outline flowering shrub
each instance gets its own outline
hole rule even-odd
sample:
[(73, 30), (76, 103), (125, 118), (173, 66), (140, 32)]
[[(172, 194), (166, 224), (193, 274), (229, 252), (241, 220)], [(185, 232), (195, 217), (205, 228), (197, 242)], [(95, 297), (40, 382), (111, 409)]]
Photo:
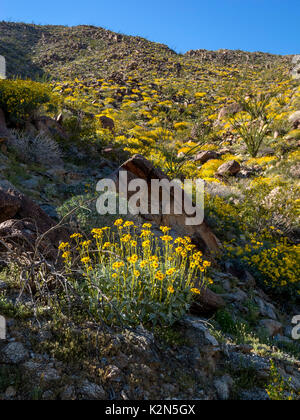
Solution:
[(51, 92), (48, 86), (44, 84), (36, 82), (21, 80), (0, 80), (0, 106), (8, 117), (10, 121), (21, 123), (29, 119), (40, 106), (49, 102), (51, 98)]
[(270, 367), (270, 383), (267, 388), (266, 391), (271, 401), (286, 401), (297, 400), (296, 395), (292, 388), (291, 384), (291, 380), (287, 381), (281, 376), (273, 360), (271, 360)]
[(173, 239), (169, 234), (169, 227), (161, 227), (162, 234), (160, 238), (155, 237), (151, 229), (151, 224), (144, 224), (141, 233), (137, 234), (137, 228), (133, 222), (118, 219), (115, 223), (115, 230), (108, 227), (92, 230), (93, 240), (84, 241), (80, 234), (71, 235), (71, 243), (61, 243), (60, 248), (68, 272), (72, 272), (76, 260), (80, 261), (83, 278), (75, 281), (75, 287), (80, 294), (88, 302), (90, 311), (110, 323), (123, 321), (130, 324), (172, 324), (179, 319), (188, 311), (193, 295), (200, 294), (201, 288), (207, 284), (206, 272), (211, 263), (204, 260), (201, 252), (197, 252), (189, 237)]
[(205, 197), (205, 213), (210, 226), (212, 226), (219, 238), (224, 238), (224, 234), (229, 232), (233, 230), (240, 233), (243, 227), (239, 215), (239, 210), (233, 205), (229, 203), (223, 198), (218, 195), (214, 195), (207, 193)]
[[(281, 238), (276, 241), (272, 240), (272, 234), (266, 232), (264, 236), (259, 239), (256, 234), (252, 235), (251, 242), (242, 247), (242, 246), (235, 247), (231, 245), (226, 246), (230, 258), (235, 258), (241, 260), (256, 276), (267, 289), (272, 289), (277, 292), (286, 294), (288, 292), (293, 296), (299, 297), (300, 293), (300, 244), (296, 245), (289, 243), (286, 238)], [(270, 231), (276, 231), (273, 226)]]

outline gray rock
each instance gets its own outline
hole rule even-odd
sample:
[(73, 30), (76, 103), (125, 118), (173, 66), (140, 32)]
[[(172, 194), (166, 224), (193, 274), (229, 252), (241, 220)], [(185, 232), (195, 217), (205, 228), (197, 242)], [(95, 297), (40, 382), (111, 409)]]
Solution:
[(300, 373), (298, 373), (294, 372), (294, 373), (290, 378), (290, 375), (287, 379), (287, 380), (291, 379), (291, 385), (294, 390), (298, 393), (300, 392)]
[(9, 399), (12, 398), (14, 398), (17, 394), (17, 392), (15, 388), (11, 386), (10, 386), (6, 389), (5, 393), (5, 397)]
[(261, 298), (257, 297), (256, 296), (255, 301), (259, 307), (260, 315), (262, 316), (272, 320), (277, 321), (277, 316), (275, 312), (275, 306), (262, 300)]
[(293, 328), (295, 328), (291, 325), (291, 321), (290, 324), (290, 325), (285, 328), (284, 331), (284, 336), (291, 338), (292, 338), (292, 336)]
[(38, 363), (34, 361), (27, 361), (23, 366), (25, 370), (35, 381), (42, 381), (45, 385), (49, 386), (52, 384), (61, 380), (61, 377), (59, 373), (52, 365), (52, 364), (45, 365), (44, 363)]
[(40, 206), (48, 216), (54, 219), (58, 220), (59, 217), (55, 207), (51, 205), (47, 204), (40, 204)]
[(230, 391), (233, 384), (234, 383), (232, 378), (228, 375), (224, 375), (223, 377), (218, 379), (214, 381), (214, 385), (216, 389), (218, 397), (221, 400), (229, 400), (230, 396)]
[(260, 328), (264, 329), (268, 335), (269, 337), (273, 337), (277, 335), (282, 333), (283, 329), (283, 328), (282, 324), (272, 319), (263, 319), (265, 320), (261, 320), (259, 323)]
[(48, 170), (47, 170), (46, 174), (50, 176), (51, 177), (58, 178), (62, 178), (66, 175), (67, 171), (62, 167), (55, 167)]
[(72, 386), (67, 386), (60, 394), (60, 396), (61, 400), (66, 401), (70, 400), (74, 400), (76, 397), (75, 388)]
[(265, 390), (258, 388), (254, 388), (254, 389), (242, 391), (239, 395), (239, 396), (241, 400), (250, 401), (262, 401), (269, 400), (269, 398), (267, 393)]
[(259, 377), (265, 377), (269, 376), (270, 366), (269, 360), (260, 356), (253, 354), (243, 354), (239, 352), (234, 351), (230, 351), (229, 356), (228, 355), (232, 371), (239, 373), (241, 370), (250, 369), (256, 370)]
[(22, 186), (27, 189), (32, 190), (37, 188), (39, 184), (39, 178), (35, 177), (32, 178), (21, 182), (21, 184)]
[[(16, 364), (20, 363), (24, 361), (29, 357), (29, 353), (22, 343), (18, 342), (11, 342), (4, 348), (2, 352), (4, 360), (5, 361), (9, 363)], [(0, 355), (1, 357), (1, 352)]]
[(18, 191), (14, 185), (12, 184), (7, 180), (0, 180), (0, 189), (1, 189), (6, 192), (9, 190), (12, 190), (18, 192)]
[(212, 336), (207, 326), (200, 319), (192, 317), (185, 317), (184, 321), (183, 322), (185, 326), (193, 329), (198, 330), (198, 331), (205, 340), (207, 344), (219, 349), (219, 344), (215, 337)]
[(6, 283), (2, 281), (0, 281), (0, 292), (2, 290), (6, 290), (8, 287), (7, 283)]
[(106, 398), (106, 394), (102, 386), (100, 386), (94, 383), (90, 383), (87, 379), (82, 385), (79, 391), (80, 395), (81, 393), (84, 398), (91, 400), (103, 400)]
[(243, 291), (241, 289), (237, 289), (235, 293), (225, 294), (221, 295), (224, 299), (229, 301), (232, 302), (237, 302), (241, 303), (247, 300), (248, 299), (248, 295)]
[(274, 341), (280, 343), (285, 343), (289, 344), (293, 343), (293, 340), (287, 337), (283, 336), (279, 334), (274, 337)]

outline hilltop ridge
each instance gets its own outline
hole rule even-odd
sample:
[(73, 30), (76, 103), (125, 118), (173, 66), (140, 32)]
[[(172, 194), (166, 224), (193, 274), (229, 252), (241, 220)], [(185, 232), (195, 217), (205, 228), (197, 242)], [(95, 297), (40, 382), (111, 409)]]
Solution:
[(140, 77), (146, 77), (149, 70), (156, 72), (159, 76), (172, 74), (176, 75), (183, 70), (187, 78), (191, 77), (195, 72), (195, 67), (204, 64), (222, 66), (242, 66), (246, 65), (271, 67), (278, 64), (288, 66), (290, 62), (290, 57), (258, 52), (254, 53), (227, 50), (209, 51), (201, 49), (189, 51), (183, 55), (177, 53), (166, 45), (149, 41), (144, 38), (117, 33), (99, 27), (84, 25), (70, 27), (54, 25), (41, 26), (41, 25), (7, 22), (0, 22), (0, 54), (6, 57), (8, 77), (16, 76), (32, 78), (40, 78), (50, 74), (56, 79), (67, 78), (109, 77), (114, 71), (122, 71), (132, 75), (138, 70)]

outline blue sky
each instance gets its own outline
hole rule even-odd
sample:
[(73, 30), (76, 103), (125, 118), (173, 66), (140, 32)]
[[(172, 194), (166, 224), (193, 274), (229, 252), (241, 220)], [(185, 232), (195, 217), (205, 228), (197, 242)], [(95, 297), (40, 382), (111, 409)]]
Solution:
[(261, 51), (282, 54), (300, 54), (300, 37), (299, 32), (300, 10), (300, 0), (158, 0), (49, 0), (45, 2), (38, 0), (1, 0), (0, 20), (20, 21), (29, 23), (74, 25), (85, 24), (99, 26), (130, 35), (137, 35), (145, 37), (153, 41), (164, 43), (179, 52), (185, 52), (191, 49), (210, 49), (214, 50), (222, 48), (252, 51)]

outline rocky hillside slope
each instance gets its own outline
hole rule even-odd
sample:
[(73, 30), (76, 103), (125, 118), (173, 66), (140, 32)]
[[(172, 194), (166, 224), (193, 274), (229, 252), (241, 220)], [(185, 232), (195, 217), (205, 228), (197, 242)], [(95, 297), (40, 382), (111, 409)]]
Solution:
[[(294, 317), (300, 314), (299, 220), (300, 134), (300, 86), (290, 77), (291, 57), (236, 51), (191, 51), (181, 56), (163, 45), (90, 26), (66, 27), (0, 22), (0, 55), (6, 56), (9, 79), (0, 82), (0, 315), (6, 318), (6, 339), (0, 341), (0, 400), (35, 399), (110, 399), (279, 400), (300, 399), (300, 345), (292, 334)], [(103, 178), (117, 176), (120, 166), (149, 181), (153, 176), (186, 179), (203, 179), (205, 183), (205, 224), (188, 229), (176, 218), (161, 217), (101, 216), (96, 212), (96, 183)]]
[(253, 66), (253, 68), (264, 67), (271, 67), (279, 64), (290, 65), (290, 58), (261, 53), (247, 53), (240, 51), (229, 51), (224, 50), (213, 52), (202, 50), (190, 51), (183, 55), (179, 55), (165, 45), (154, 43), (142, 38), (118, 34), (105, 29), (91, 26), (66, 27), (62, 26), (40, 26), (31, 24), (0, 22), (0, 55), (7, 57), (8, 67), (8, 76), (17, 76), (33, 78), (51, 76), (57, 78), (75, 78), (84, 79), (91, 78), (108, 77), (116, 71), (125, 72), (127, 76), (137, 72), (141, 78), (147, 76), (149, 71), (156, 72), (158, 76), (175, 75), (179, 72), (185, 72), (187, 77), (194, 77), (197, 64), (223, 65)]

